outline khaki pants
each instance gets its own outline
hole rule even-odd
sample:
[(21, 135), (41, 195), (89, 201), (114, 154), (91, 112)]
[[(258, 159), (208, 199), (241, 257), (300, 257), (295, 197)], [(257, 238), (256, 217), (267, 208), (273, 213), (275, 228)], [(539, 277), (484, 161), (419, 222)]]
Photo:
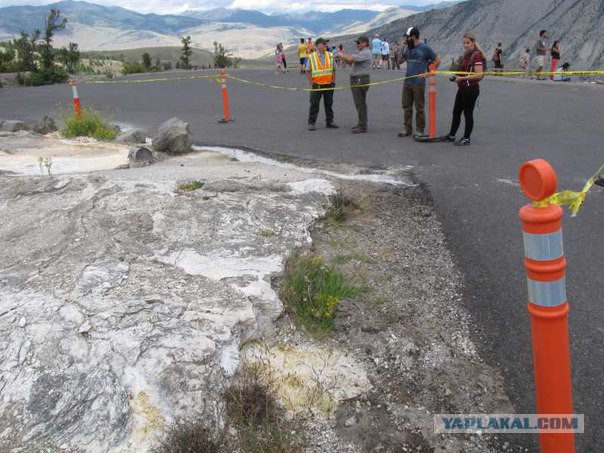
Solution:
[(404, 132), (411, 134), (413, 131), (412, 122), (413, 110), (413, 106), (415, 103), (416, 119), (416, 133), (421, 136), (424, 132), (425, 126), (425, 84), (415, 85), (404, 84), (402, 94), (402, 106), (404, 113)]

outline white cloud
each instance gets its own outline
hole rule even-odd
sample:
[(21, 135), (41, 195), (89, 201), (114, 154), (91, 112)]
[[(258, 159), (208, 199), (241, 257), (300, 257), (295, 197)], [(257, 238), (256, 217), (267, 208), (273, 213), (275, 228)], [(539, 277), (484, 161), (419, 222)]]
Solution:
[[(315, 10), (326, 11), (336, 11), (342, 9), (361, 9), (382, 10), (392, 6), (409, 5), (416, 5), (420, 6), (442, 2), (442, 0), (382, 0), (377, 2), (370, 0), (326, 0), (322, 2), (298, 1), (288, 2), (286, 8), (282, 0), (190, 0), (184, 3), (178, 0), (91, 0), (90, 3), (95, 3), (104, 6), (118, 6), (141, 13), (177, 14), (189, 9), (194, 10), (202, 10), (220, 7), (251, 9), (259, 10), (265, 12), (279, 12)], [(57, 2), (55, 0), (0, 0), (0, 7), (18, 5), (45, 5)]]

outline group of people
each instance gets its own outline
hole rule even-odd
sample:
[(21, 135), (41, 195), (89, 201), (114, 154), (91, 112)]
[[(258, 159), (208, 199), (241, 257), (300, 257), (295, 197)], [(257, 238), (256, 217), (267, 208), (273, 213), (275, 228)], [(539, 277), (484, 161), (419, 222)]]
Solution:
[(400, 69), (402, 58), (404, 51), (404, 46), (397, 40), (391, 45), (387, 38), (381, 39), (377, 33), (371, 41), (372, 63), (372, 69)]
[[(308, 119), (308, 129), (314, 132), (322, 98), (323, 98), (327, 128), (339, 128), (334, 120), (333, 99), (336, 77), (335, 62), (339, 60), (351, 65), (350, 83), (353, 100), (358, 116), (358, 123), (352, 129), (353, 134), (367, 133), (368, 127), (368, 115), (366, 99), (370, 83), (370, 74), (376, 63), (374, 49), (367, 36), (360, 36), (355, 42), (357, 49), (356, 53), (347, 54), (342, 51), (334, 54), (328, 50), (327, 40), (322, 38), (316, 40), (316, 51), (309, 55), (306, 71), (309, 82), (313, 90), (310, 94), (310, 107)], [(425, 80), (429, 65), (434, 65), (435, 70), (440, 65), (441, 59), (428, 45), (420, 40), (420, 30), (416, 27), (410, 27), (404, 35), (405, 45), (400, 62), (407, 62), (407, 71), (402, 91), (403, 129), (398, 133), (398, 137), (423, 136), (425, 131)], [(480, 92), (479, 83), (483, 76), (485, 55), (472, 33), (466, 33), (463, 37), (464, 56), (459, 69), (459, 75), (451, 78), (458, 86), (449, 133), (441, 140), (451, 142), (458, 146), (466, 146), (470, 144), (474, 124), (473, 111)], [(461, 123), (462, 113), (465, 119), (465, 127), (463, 135), (457, 139), (456, 135)], [(413, 131), (413, 113), (415, 109), (415, 135)]]
[(524, 52), (520, 55), (520, 67), (525, 73), (525, 77), (535, 78), (538, 80), (548, 80), (543, 75), (544, 69), (547, 68), (547, 63), (548, 51), (550, 56), (549, 75), (549, 79), (553, 81), (571, 81), (570, 76), (567, 74), (571, 65), (567, 61), (558, 67), (561, 57), (561, 45), (560, 40), (555, 40), (550, 47), (547, 29), (539, 31), (539, 37), (534, 47), (535, 54), (534, 69), (534, 73), (531, 72), (531, 51), (530, 47), (525, 48)]

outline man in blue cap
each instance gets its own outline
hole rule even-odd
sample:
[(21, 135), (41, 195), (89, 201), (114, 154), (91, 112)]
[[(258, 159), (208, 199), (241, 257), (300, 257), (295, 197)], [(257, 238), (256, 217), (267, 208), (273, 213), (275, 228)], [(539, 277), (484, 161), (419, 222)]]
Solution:
[(334, 121), (334, 113), (332, 108), (335, 83), (335, 70), (334, 57), (327, 49), (328, 40), (323, 38), (319, 38), (315, 41), (316, 51), (308, 55), (306, 71), (309, 82), (313, 91), (310, 92), (310, 107), (308, 121), (308, 129), (313, 132), (316, 128), (315, 125), (319, 111), (321, 98), (323, 97), (326, 121), (326, 127), (332, 129), (339, 128)]

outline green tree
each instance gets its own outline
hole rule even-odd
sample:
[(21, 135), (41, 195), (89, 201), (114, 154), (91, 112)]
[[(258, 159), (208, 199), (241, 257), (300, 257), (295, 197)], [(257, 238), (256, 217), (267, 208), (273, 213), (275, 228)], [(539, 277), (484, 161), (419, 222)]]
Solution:
[(182, 50), (182, 55), (180, 58), (182, 62), (181, 68), (186, 69), (190, 69), (190, 58), (192, 54), (191, 41), (191, 36), (185, 36), (187, 37), (182, 37), (181, 41), (183, 45)]
[(214, 62), (215, 67), (220, 68), (226, 68), (231, 67), (233, 63), (231, 59), (232, 53), (226, 49), (223, 45), (215, 41), (214, 43), (214, 52), (213, 56)]
[(146, 71), (150, 71), (152, 64), (151, 57), (149, 53), (145, 52), (142, 56), (142, 64)]
[(31, 36), (25, 32), (21, 32), (20, 38), (12, 40), (12, 46), (16, 51), (18, 60), (19, 60), (18, 70), (23, 71), (37, 71), (37, 66), (35, 57), (35, 53), (37, 49), (36, 41), (38, 40), (41, 33), (40, 30), (36, 29)]
[(12, 69), (12, 64), (15, 57), (15, 53), (13, 49), (8, 48), (4, 48), (4, 51), (0, 51), (0, 72), (10, 72)]
[[(67, 68), (68, 73), (73, 74), (76, 72), (76, 68), (81, 58), (80, 52), (78, 48), (78, 44), (70, 42), (67, 48), (64, 47), (59, 50), (58, 54), (58, 58), (61, 63)], [(93, 60), (91, 60), (90, 64), (93, 65)]]
[(43, 69), (51, 69), (54, 63), (54, 53), (52, 45), (52, 39), (56, 31), (63, 30), (67, 23), (67, 18), (60, 18), (60, 11), (56, 8), (51, 8), (46, 20), (44, 35), (42, 39), (44, 43), (40, 44), (41, 64)]

